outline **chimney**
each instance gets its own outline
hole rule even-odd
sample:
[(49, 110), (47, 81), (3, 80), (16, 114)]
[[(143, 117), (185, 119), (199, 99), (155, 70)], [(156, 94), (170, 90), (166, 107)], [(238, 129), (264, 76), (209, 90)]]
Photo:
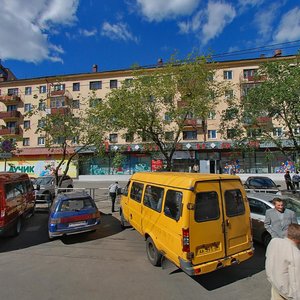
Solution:
[(274, 57), (278, 57), (282, 55), (282, 50), (280, 49), (276, 49), (274, 52)]
[(97, 73), (98, 71), (98, 65), (96, 64), (95, 63), (92, 67), (92, 73)]
[(160, 66), (158, 67), (163, 66), (163, 59), (161, 58), (159, 58), (157, 62), (157, 66)]

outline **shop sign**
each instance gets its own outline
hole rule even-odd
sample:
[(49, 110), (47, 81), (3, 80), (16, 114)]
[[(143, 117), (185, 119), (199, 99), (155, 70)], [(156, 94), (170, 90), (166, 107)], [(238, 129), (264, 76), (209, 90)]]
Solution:
[(227, 142), (223, 142), (221, 145), (221, 148), (224, 149), (230, 149), (231, 148), (231, 144)]

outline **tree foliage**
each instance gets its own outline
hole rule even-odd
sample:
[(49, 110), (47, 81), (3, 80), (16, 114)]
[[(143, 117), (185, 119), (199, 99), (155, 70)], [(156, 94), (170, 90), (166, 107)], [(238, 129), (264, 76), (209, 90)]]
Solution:
[[(78, 156), (78, 153), (92, 146), (92, 150), (99, 153), (103, 150), (104, 132), (106, 128), (104, 122), (99, 122), (96, 115), (94, 114), (94, 110), (90, 107), (89, 103), (93, 103), (98, 100), (93, 92), (87, 99), (81, 99), (81, 107), (84, 108), (80, 110), (72, 108), (72, 102), (70, 99), (61, 107), (50, 109), (46, 109), (46, 115), (44, 111), (40, 112), (40, 107), (34, 107), (28, 114), (29, 116), (36, 115), (40, 115), (40, 126), (38, 128), (36, 133), (40, 133), (44, 135), (46, 140), (46, 147), (51, 151), (53, 151), (60, 148), (62, 155), (54, 173), (59, 187), (61, 185), (62, 179), (58, 182), (58, 174), (63, 164), (66, 164), (63, 174), (67, 174), (70, 165), (73, 159)], [(40, 102), (45, 102), (47, 99), (41, 99)], [(101, 109), (101, 104), (98, 104), (98, 109)]]
[[(182, 140), (182, 132), (186, 124), (187, 119), (198, 120), (198, 126), (195, 121), (194, 126), (195, 131), (200, 128), (204, 123), (209, 113), (217, 102), (218, 84), (212, 80), (215, 71), (209, 57), (200, 56), (192, 54), (183, 60), (178, 60), (175, 55), (164, 65), (149, 69), (140, 69), (138, 68), (133, 71), (133, 79), (124, 81), (120, 88), (113, 90), (107, 95), (105, 103), (105, 116), (99, 117), (109, 119), (109, 131), (113, 130), (117, 131), (122, 130), (128, 134), (134, 135), (139, 140), (143, 139), (146, 141), (155, 143), (164, 157), (167, 163), (167, 169), (171, 169), (171, 161), (177, 145)], [(169, 133), (168, 139), (164, 138), (166, 133)]]
[[(286, 154), (286, 150), (282, 141), (289, 140), (295, 151), (300, 152), (299, 136), (300, 118), (300, 67), (297, 57), (295, 60), (282, 60), (266, 63), (260, 66), (254, 78), (255, 82), (249, 90), (242, 95), (241, 99), (235, 98), (227, 100), (227, 107), (223, 112), (221, 126), (224, 135), (241, 143), (251, 140), (272, 142)], [(273, 133), (276, 127), (283, 128), (282, 136), (278, 138)], [(250, 83), (244, 87), (250, 87)]]

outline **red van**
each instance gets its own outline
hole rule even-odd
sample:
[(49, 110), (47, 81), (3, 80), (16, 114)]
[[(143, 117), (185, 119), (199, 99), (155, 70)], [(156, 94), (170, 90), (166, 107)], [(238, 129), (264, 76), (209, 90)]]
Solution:
[(29, 177), (28, 174), (22, 173), (18, 173), (0, 172), (0, 236), (5, 235), (10, 235), (15, 236), (19, 234), (21, 230), (23, 220), (28, 217), (34, 214), (35, 208), (35, 198), (33, 186)]

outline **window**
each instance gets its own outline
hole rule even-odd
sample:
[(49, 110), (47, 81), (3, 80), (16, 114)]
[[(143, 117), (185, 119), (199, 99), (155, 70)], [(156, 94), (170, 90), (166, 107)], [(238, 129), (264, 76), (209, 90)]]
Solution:
[(164, 208), (164, 214), (169, 217), (177, 221), (180, 219), (182, 207), (182, 198), (183, 196), (181, 192), (176, 191), (172, 190), (168, 190), (166, 196)]
[(89, 107), (95, 107), (103, 100), (100, 98), (93, 98), (89, 100)]
[(110, 134), (109, 137), (109, 141), (112, 143), (117, 143), (118, 141), (118, 134)]
[(229, 217), (237, 216), (239, 215), (243, 215), (245, 211), (245, 208), (242, 195), (240, 190), (227, 190), (225, 193), (225, 201), (226, 215)]
[(24, 111), (26, 112), (30, 112), (32, 110), (32, 106), (31, 103), (25, 103), (24, 107)]
[(81, 108), (80, 107), (80, 101), (78, 100), (72, 100), (72, 108), (77, 109)]
[(46, 90), (46, 85), (41, 85), (43, 86), (39, 86), (39, 93), (42, 94), (42, 93), (46, 93), (47, 89)]
[(142, 194), (144, 185), (140, 183), (133, 182), (131, 189), (130, 196), (130, 198), (140, 203), (142, 198)]
[(29, 129), (30, 127), (30, 120), (26, 120), (25, 122), (24, 120), (24, 129)]
[(253, 80), (253, 76), (254, 77), (257, 70), (255, 69), (246, 69), (244, 70), (243, 71), (243, 75), (244, 79)]
[(210, 120), (212, 120), (216, 119), (216, 112), (214, 111), (210, 111), (208, 114), (207, 118)]
[(197, 138), (197, 131), (183, 131), (183, 140), (196, 140)]
[(227, 132), (227, 137), (228, 139), (232, 139), (235, 138), (235, 137), (237, 133), (236, 129), (228, 129)]
[(258, 214), (264, 216), (266, 212), (267, 208), (265, 204), (258, 200), (254, 199), (248, 197), (249, 204), (251, 213)]
[(277, 137), (281, 137), (283, 133), (283, 131), (281, 127), (276, 127), (278, 128), (274, 128), (273, 131), (273, 136)]
[(128, 142), (133, 142), (134, 138), (134, 134), (132, 133), (126, 133), (125, 136), (125, 141)]
[(73, 84), (73, 91), (80, 91), (80, 83), (78, 82), (74, 83)]
[(75, 137), (73, 137), (71, 141), (73, 145), (74, 144), (78, 144), (79, 142), (79, 137), (77, 136)]
[(45, 120), (44, 119), (40, 119), (39, 121), (38, 119), (38, 127), (40, 128), (44, 128), (45, 124)]
[(25, 87), (25, 95), (31, 95), (32, 93), (32, 87)]
[(165, 114), (164, 116), (164, 120), (167, 121), (171, 121), (171, 116), (169, 114)]
[(227, 71), (223, 71), (223, 78), (226, 80), (232, 80), (233, 76), (233, 72), (230, 70), (225, 70)]
[(18, 88), (9, 88), (7, 94), (11, 96), (12, 95), (18, 95)]
[(64, 137), (57, 137), (57, 138), (53, 140), (53, 144), (64, 144), (66, 140), (66, 138)]
[(50, 108), (55, 108), (64, 107), (65, 105), (65, 97), (51, 97), (50, 104)]
[(30, 144), (30, 139), (28, 138), (23, 138), (23, 146), (29, 146)]
[(110, 89), (114, 89), (118, 87), (118, 81), (116, 80), (110, 80)]
[(163, 188), (149, 185), (147, 185), (145, 191), (143, 202), (144, 205), (156, 211), (160, 212), (162, 207), (162, 202), (164, 194), (164, 190)]
[(216, 139), (217, 137), (217, 131), (215, 130), (208, 130), (208, 138), (211, 139)]
[(233, 90), (226, 90), (225, 93), (225, 98), (228, 99), (232, 99), (234, 97), (234, 93)]
[(174, 132), (172, 131), (168, 132), (165, 132), (165, 139), (166, 141), (170, 141), (174, 139)]
[(45, 111), (46, 107), (46, 104), (42, 101), (40, 101), (38, 105), (38, 110), (41, 111)]
[(17, 106), (15, 105), (7, 105), (7, 112), (16, 111), (17, 110)]
[(262, 130), (260, 129), (254, 128), (256, 129), (248, 129), (247, 132), (247, 136), (253, 138), (259, 137), (262, 136)]
[(65, 84), (56, 84), (55, 86), (54, 84), (53, 90), (56, 91), (64, 91), (65, 89)]
[(102, 81), (91, 81), (89, 85), (90, 90), (95, 90), (102, 89)]
[(220, 215), (218, 196), (216, 192), (212, 191), (213, 192), (205, 192), (197, 193), (196, 197), (194, 214), (194, 218), (196, 222), (201, 222), (218, 219)]
[(38, 145), (45, 145), (45, 137), (38, 137)]

